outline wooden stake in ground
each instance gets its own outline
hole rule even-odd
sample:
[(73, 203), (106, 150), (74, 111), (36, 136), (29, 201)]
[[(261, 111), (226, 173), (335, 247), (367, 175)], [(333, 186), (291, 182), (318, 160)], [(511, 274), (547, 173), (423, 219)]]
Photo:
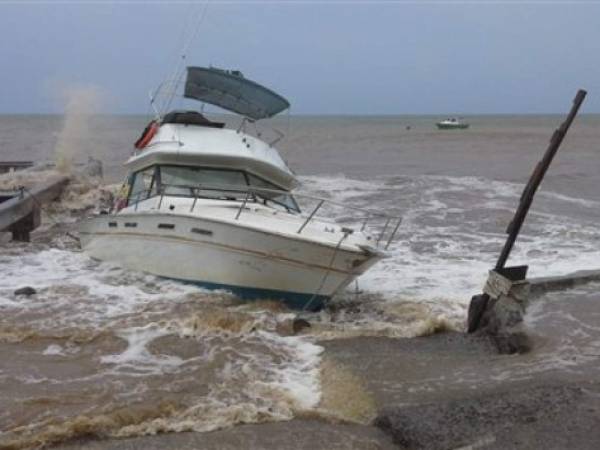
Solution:
[[(548, 147), (542, 159), (536, 166), (521, 196), (519, 204), (514, 217), (507, 229), (508, 237), (498, 259), (494, 270), (501, 272), (503, 270), (526, 217), (533, 200), (534, 196), (546, 173), (564, 138), (587, 94), (585, 90), (579, 90), (574, 98), (572, 107), (567, 117), (558, 129), (556, 129), (551, 139)], [(488, 305), (490, 298), (486, 293), (473, 296), (469, 307), (468, 322), (468, 333), (476, 331), (479, 327), (481, 318)]]

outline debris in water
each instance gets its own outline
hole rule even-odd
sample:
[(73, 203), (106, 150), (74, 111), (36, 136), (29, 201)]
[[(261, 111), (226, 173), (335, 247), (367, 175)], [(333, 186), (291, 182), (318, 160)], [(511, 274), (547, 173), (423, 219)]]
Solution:
[(38, 292), (35, 289), (29, 286), (25, 286), (14, 291), (14, 295), (18, 296), (20, 295), (29, 296), (34, 295)]

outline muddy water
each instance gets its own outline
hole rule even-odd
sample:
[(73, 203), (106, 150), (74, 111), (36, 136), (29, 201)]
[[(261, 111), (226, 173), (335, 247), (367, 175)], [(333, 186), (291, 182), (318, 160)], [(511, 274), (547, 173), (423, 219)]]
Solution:
[(320, 348), (302, 338), (281, 336), (275, 330), (290, 314), (249, 309), (227, 294), (210, 294), (92, 261), (80, 253), (52, 248), (13, 248), (2, 257), (3, 275), (15, 284), (2, 287), (9, 290), (27, 280), (36, 279), (37, 294), (30, 297), (3, 298), (0, 326), (0, 355), (3, 361), (0, 422), (3, 444), (17, 448), (30, 446), (40, 442), (58, 441), (81, 434), (124, 436), (169, 431), (206, 431), (235, 423), (290, 419), (295, 412), (316, 406), (319, 399), (317, 376)]
[[(471, 117), (472, 129), (462, 133), (434, 131), (432, 118), (415, 117), (373, 118), (298, 118), (287, 141), (282, 144), (284, 154), (303, 181), (302, 191), (354, 205), (379, 209), (405, 217), (397, 239), (390, 247), (391, 256), (364, 276), (324, 312), (306, 315), (312, 326), (293, 337), (293, 313), (270, 302), (246, 305), (225, 292), (214, 293), (92, 260), (79, 250), (67, 233), (76, 233), (76, 221), (93, 205), (105, 200), (123, 174), (120, 164), (144, 123), (142, 118), (93, 117), (93, 135), (86, 138), (78, 158), (93, 156), (104, 161), (104, 183), (81, 179), (70, 188), (62, 202), (48, 209), (45, 227), (35, 233), (34, 244), (0, 244), (0, 447), (27, 448), (80, 436), (134, 436), (162, 431), (209, 430), (245, 423), (285, 420), (308, 413), (366, 424), (375, 414), (379, 396), (370, 379), (386, 377), (386, 373), (364, 372), (327, 355), (321, 340), (368, 342), (369, 337), (410, 337), (463, 328), (468, 298), (479, 291), (503, 241), (503, 233), (533, 163), (540, 158), (552, 130), (561, 120), (556, 117)], [(600, 199), (600, 158), (598, 152), (600, 118), (591, 116), (578, 119), (541, 190), (510, 263), (528, 263), (534, 277), (600, 267)], [(494, 359), (485, 369), (448, 356), (444, 373), (436, 372), (441, 354), (419, 355), (396, 382), (408, 389), (388, 387), (397, 402), (419, 401), (435, 390), (467, 390), (483, 380), (520, 380), (548, 370), (585, 377), (597, 371), (600, 337), (594, 298), (597, 285), (563, 294), (552, 294), (534, 304), (526, 322), (537, 344), (534, 352), (519, 359)], [(53, 160), (53, 148), (62, 134), (60, 117), (0, 117), (0, 147), (8, 159)], [(38, 292), (30, 297), (14, 295), (15, 289), (31, 285)], [(348, 225), (357, 225), (352, 216), (331, 209)]]

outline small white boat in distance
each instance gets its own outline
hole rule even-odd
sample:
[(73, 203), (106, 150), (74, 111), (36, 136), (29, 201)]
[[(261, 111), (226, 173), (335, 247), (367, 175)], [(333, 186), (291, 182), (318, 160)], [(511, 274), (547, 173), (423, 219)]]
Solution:
[[(355, 229), (316, 216), (334, 202), (311, 197), (312, 205), (305, 213), (301, 210), (293, 193), (298, 180), (273, 146), (246, 131), (247, 124), (276, 114), (289, 107), (287, 100), (266, 88), (246, 79), (239, 73), (210, 68), (189, 67), (184, 96), (213, 104), (242, 115), (243, 119), (238, 129), (229, 129), (195, 111), (171, 112), (152, 121), (136, 144), (137, 152), (125, 163), (129, 171), (122, 195), (113, 211), (90, 218), (80, 226), (81, 247), (95, 258), (117, 262), (126, 267), (215, 289), (225, 289), (245, 299), (279, 299), (292, 307), (316, 310), (386, 255), (385, 251), (398, 229), (400, 219), (368, 211), (358, 211), (363, 219)], [(358, 209), (339, 205), (346, 217)], [(368, 226), (377, 226), (377, 235), (369, 234)]]
[(457, 118), (448, 118), (435, 124), (439, 129), (446, 130), (461, 129), (465, 129), (469, 128), (470, 124), (464, 122)]

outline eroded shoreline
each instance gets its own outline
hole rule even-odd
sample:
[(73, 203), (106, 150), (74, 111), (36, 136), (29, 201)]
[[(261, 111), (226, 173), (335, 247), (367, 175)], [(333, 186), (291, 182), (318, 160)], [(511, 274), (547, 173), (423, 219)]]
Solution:
[(519, 355), (499, 356), (490, 342), (456, 333), (442, 333), (418, 338), (399, 338), (373, 337), (331, 340), (320, 342), (326, 349), (324, 355), (342, 365), (364, 382), (365, 389), (376, 405), (377, 417), (372, 423), (362, 425), (318, 417), (298, 417), (289, 421), (238, 426), (204, 434), (193, 433), (167, 434), (112, 440), (78, 440), (55, 447), (62, 450), (83, 448), (96, 449), (142, 449), (175, 448), (230, 449), (238, 448), (261, 449), (490, 449), (524, 448), (531, 449), (595, 449), (600, 439), (600, 383), (592, 374), (573, 375), (562, 371), (548, 371), (527, 379), (488, 379), (487, 383), (453, 379), (444, 375), (450, 371), (467, 373), (476, 366), (485, 371), (495, 364), (508, 362), (507, 367), (520, 365)]

